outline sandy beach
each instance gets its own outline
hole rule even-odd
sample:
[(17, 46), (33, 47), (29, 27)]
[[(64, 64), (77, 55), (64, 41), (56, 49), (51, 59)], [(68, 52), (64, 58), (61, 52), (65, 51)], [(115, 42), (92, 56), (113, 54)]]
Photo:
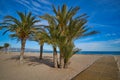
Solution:
[(38, 53), (25, 53), (25, 59), (24, 64), (19, 64), (19, 53), (12, 53), (8, 54), (1, 54), (0, 57), (0, 80), (69, 80), (79, 73), (87, 68), (97, 60), (101, 58), (104, 55), (84, 55), (76, 54), (72, 57), (70, 61), (71, 63), (68, 69), (57, 69), (53, 68), (53, 63), (52, 58), (53, 60), (52, 54), (46, 54), (48, 53), (43, 54), (43, 60), (39, 61), (41, 60), (38, 59), (39, 55)]

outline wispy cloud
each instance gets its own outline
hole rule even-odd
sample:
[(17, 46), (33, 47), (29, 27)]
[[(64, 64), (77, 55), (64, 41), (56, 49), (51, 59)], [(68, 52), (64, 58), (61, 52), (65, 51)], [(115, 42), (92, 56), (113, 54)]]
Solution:
[(29, 9), (27, 10), (33, 11), (33, 13), (37, 15), (41, 13), (44, 13), (45, 11), (49, 11), (52, 10), (48, 7), (50, 6), (46, 7), (42, 6), (41, 3), (45, 5), (49, 5), (51, 4), (49, 1), (45, 0), (17, 0), (16, 2), (22, 5), (27, 8)]
[(108, 33), (104, 35), (107, 37), (112, 37), (118, 35), (115, 33)]
[(120, 47), (119, 43), (120, 45), (120, 39), (117, 39), (109, 41), (113, 43), (111, 44), (118, 44)]
[(98, 0), (94, 1), (96, 2), (96, 4), (98, 7), (101, 6), (101, 10), (102, 10), (101, 14), (103, 14), (107, 12), (111, 14), (114, 13), (120, 12), (120, 7), (119, 9), (120, 5), (120, 0), (104, 0), (96, 1)]
[(33, 6), (38, 7), (38, 8), (41, 7), (40, 3), (37, 2), (33, 0), (32, 1)]
[(82, 38), (77, 40), (78, 41), (79, 40), (79, 42), (84, 42), (93, 40), (93, 37), (89, 37), (87, 38)]
[(120, 38), (117, 39), (105, 41), (101, 41), (91, 42), (80, 43), (76, 43), (76, 47), (77, 47), (83, 50), (84, 51), (96, 51), (94, 50), (99, 51), (120, 51), (120, 44), (119, 46), (120, 42)]
[(26, 4), (26, 1), (22, 0), (21, 1), (19, 0), (16, 2), (18, 3), (29, 9), (31, 9), (30, 4), (28, 1)]
[(48, 22), (45, 20), (43, 20), (39, 22), (34, 25), (48, 25)]
[(52, 4), (47, 0), (36, 0), (39, 1), (41, 3), (43, 3), (48, 5)]
[(20, 0), (23, 2), (27, 4), (29, 4), (31, 3), (27, 0)]
[(89, 23), (90, 25), (100, 27), (107, 27), (108, 25), (96, 23)]

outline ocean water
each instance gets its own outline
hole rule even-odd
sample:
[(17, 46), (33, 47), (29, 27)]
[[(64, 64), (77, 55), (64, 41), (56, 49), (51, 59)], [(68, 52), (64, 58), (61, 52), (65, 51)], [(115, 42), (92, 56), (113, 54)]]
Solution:
[(94, 54), (107, 55), (120, 55), (120, 51), (81, 51), (76, 54)]
[[(120, 51), (80, 51), (75, 54), (87, 54), (85, 55), (90, 54), (91, 54), (95, 55), (93, 54), (98, 55), (120, 55)], [(29, 53), (30, 52), (35, 53), (39, 53), (39, 51), (24, 51)], [(45, 53), (53, 53), (53, 51), (42, 51)], [(19, 51), (12, 51), (15, 52), (21, 52)], [(58, 51), (58, 53), (59, 53), (59, 52)]]
[[(87, 54), (85, 55), (89, 54), (93, 54), (94, 56), (94, 54), (99, 55), (120, 55), (120, 51), (80, 51), (75, 54)], [(44, 51), (44, 53), (53, 53), (53, 51)]]

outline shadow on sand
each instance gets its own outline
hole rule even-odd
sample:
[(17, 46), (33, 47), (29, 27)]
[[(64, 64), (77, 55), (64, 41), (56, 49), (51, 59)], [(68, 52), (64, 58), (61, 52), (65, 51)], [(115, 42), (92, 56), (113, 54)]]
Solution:
[[(38, 57), (34, 56), (24, 56), (24, 59), (23, 64), (26, 64), (30, 66), (34, 66), (44, 64), (48, 66), (53, 67), (53, 60), (51, 59), (54, 59), (50, 56), (44, 56), (43, 59), (40, 60)], [(12, 57), (9, 59), (19, 61), (19, 57), (21, 56), (17, 55)]]

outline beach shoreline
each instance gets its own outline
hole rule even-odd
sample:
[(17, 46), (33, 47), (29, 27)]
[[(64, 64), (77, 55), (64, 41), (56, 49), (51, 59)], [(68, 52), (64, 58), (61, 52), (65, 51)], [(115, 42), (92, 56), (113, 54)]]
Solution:
[[(5, 54), (1, 54), (0, 57), (0, 80), (17, 80), (15, 79), (20, 80), (47, 80), (49, 77), (49, 80), (69, 80), (71, 79), (79, 73), (86, 69), (87, 68), (94, 63), (94, 62), (104, 56), (102, 55), (91, 55), (75, 54), (70, 60), (71, 63), (68, 69), (57, 69), (53, 68), (53, 59), (52, 61), (53, 57), (53, 54), (45, 53), (43, 55), (43, 59), (41, 62), (39, 59), (39, 54), (37, 53), (25, 53), (25, 60), (24, 64), (19, 64), (19, 53), (17, 52), (11, 52), (13, 53)], [(104, 55), (107, 56), (113, 56), (111, 55)], [(27, 77), (26, 75), (27, 73)]]

